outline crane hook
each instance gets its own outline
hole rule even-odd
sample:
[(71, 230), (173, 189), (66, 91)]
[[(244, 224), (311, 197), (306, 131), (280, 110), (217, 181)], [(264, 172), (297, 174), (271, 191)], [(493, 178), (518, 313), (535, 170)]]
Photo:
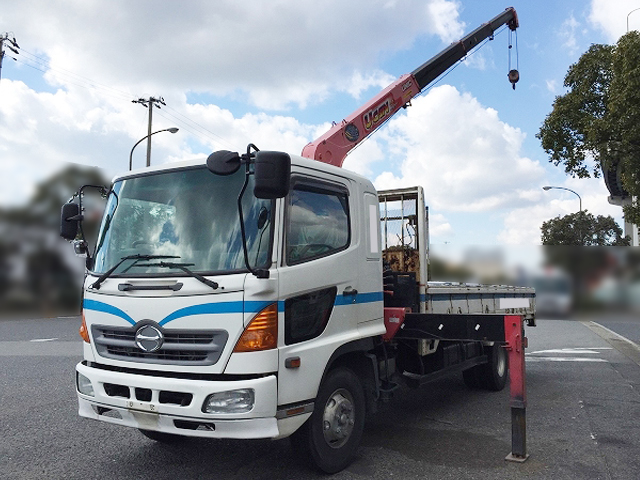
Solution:
[(508, 74), (508, 78), (511, 84), (512, 84), (512, 87), (515, 91), (516, 85), (516, 84), (519, 80), (519, 74), (518, 70), (514, 69), (511, 69)]

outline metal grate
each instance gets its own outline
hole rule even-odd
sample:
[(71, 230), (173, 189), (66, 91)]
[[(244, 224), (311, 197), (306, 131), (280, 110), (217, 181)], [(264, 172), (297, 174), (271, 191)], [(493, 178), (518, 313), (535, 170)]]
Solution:
[[(103, 383), (105, 394), (111, 397), (131, 398), (131, 388), (135, 393), (135, 399), (144, 402), (151, 402), (153, 397), (153, 391), (147, 388), (133, 387), (117, 384)], [(158, 391), (158, 400), (160, 404), (175, 405), (185, 407), (190, 405), (194, 394), (185, 392), (165, 391)]]
[(217, 362), (226, 344), (229, 334), (224, 330), (190, 331), (181, 330), (177, 331), (162, 329), (164, 340), (162, 347), (154, 352), (145, 352), (136, 345), (135, 338), (137, 327), (119, 327), (92, 325), (92, 333), (94, 342), (99, 355), (106, 358), (136, 362), (183, 365), (212, 365)]

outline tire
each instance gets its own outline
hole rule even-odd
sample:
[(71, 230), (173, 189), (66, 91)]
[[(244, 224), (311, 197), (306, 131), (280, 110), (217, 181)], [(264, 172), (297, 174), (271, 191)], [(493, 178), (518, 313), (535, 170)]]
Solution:
[(480, 386), (488, 390), (495, 391), (501, 391), (505, 387), (508, 376), (508, 357), (506, 349), (499, 345), (494, 345), (486, 348), (488, 359), (488, 364), (482, 365), (479, 375)]
[(187, 437), (179, 435), (169, 433), (150, 430), (138, 429), (142, 434), (148, 438), (157, 442), (165, 444), (176, 444), (184, 441)]
[(291, 442), (294, 452), (307, 464), (329, 474), (341, 471), (351, 463), (354, 457), (361, 440), (364, 427), (365, 415), (365, 398), (362, 384), (354, 372), (349, 369), (343, 367), (330, 371), (320, 387), (318, 395), (315, 402), (314, 411), (306, 423), (291, 436)]

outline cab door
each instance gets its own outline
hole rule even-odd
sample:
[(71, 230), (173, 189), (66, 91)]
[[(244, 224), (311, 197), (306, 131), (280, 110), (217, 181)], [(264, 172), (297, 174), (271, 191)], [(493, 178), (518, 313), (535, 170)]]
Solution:
[[(362, 245), (357, 234), (360, 228), (357, 215), (358, 201), (354, 194), (353, 184), (349, 179), (314, 171), (307, 175), (293, 174), (290, 194), (286, 199), (283, 246), (278, 272), (280, 305), (284, 312), (284, 331), (280, 333), (280, 342), (278, 404), (283, 405), (314, 398), (328, 360), (336, 348), (357, 334), (357, 306), (361, 288), (358, 268)], [(291, 369), (291, 359), (299, 359), (299, 367)]]

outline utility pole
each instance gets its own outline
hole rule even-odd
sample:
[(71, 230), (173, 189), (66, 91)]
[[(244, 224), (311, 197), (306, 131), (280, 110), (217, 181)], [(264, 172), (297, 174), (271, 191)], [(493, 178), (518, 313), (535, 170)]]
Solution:
[[(0, 38), (0, 80), (1, 78), (1, 73), (2, 65), (5, 54), (5, 42), (7, 42), (6, 48), (7, 48), (17, 55), (19, 53), (18, 49), (20, 48), (14, 36), (10, 38), (8, 32), (5, 32)], [(10, 57), (11, 58), (15, 59), (16, 58)]]
[(151, 144), (152, 126), (152, 112), (154, 107), (161, 109), (160, 105), (166, 105), (162, 97), (157, 98), (153, 97), (149, 97), (148, 99), (140, 98), (137, 100), (133, 100), (132, 103), (138, 103), (142, 105), (146, 108), (148, 108), (148, 124), (147, 147), (147, 151), (146, 166), (149, 167), (150, 165)]

